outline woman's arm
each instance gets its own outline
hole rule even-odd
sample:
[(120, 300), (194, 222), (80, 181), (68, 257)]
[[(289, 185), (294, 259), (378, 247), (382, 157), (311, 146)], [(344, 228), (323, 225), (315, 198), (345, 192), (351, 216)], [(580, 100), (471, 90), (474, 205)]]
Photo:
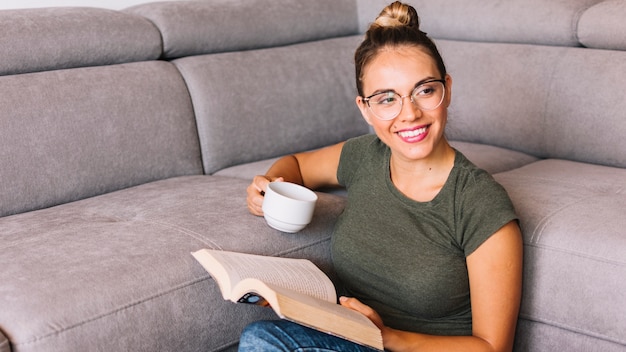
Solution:
[(322, 187), (330, 187), (338, 185), (337, 175), (337, 170), (344, 141), (335, 145), (309, 152), (299, 153), (281, 158), (272, 165), (265, 175), (259, 175), (254, 177), (252, 182), (247, 189), (247, 203), (249, 211), (254, 215), (263, 216), (262, 207), (264, 190), (269, 182), (278, 181), (283, 181), (295, 183), (303, 185), (308, 188), (315, 189)]
[(517, 222), (513, 221), (504, 226), (480, 246), (477, 250), (467, 257), (471, 296), (473, 336), (435, 336), (396, 330), (384, 326), (378, 314), (369, 307), (352, 298), (348, 299), (342, 298), (341, 304), (361, 312), (367, 316), (382, 329), (385, 349), (392, 351), (483, 351), (490, 352), (511, 351), (512, 349), (521, 296), (522, 272), (522, 238)]

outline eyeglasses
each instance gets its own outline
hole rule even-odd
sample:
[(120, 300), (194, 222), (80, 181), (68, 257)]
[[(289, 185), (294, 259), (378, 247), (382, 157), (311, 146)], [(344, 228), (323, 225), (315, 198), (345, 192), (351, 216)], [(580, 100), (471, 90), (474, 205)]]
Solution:
[(409, 95), (401, 96), (397, 93), (393, 91), (380, 92), (367, 97), (362, 100), (367, 104), (372, 113), (378, 118), (382, 120), (389, 120), (393, 119), (399, 115), (402, 109), (404, 98), (410, 97), (411, 102), (419, 109), (425, 111), (433, 110), (439, 107), (443, 101), (445, 93), (445, 80), (429, 80), (416, 87)]

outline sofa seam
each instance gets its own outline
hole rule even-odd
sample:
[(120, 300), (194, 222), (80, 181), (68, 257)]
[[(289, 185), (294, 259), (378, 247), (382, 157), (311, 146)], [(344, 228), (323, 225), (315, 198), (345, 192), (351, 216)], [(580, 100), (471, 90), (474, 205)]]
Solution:
[(590, 9), (601, 3), (601, 1), (598, 1), (598, 2), (591, 4), (579, 9), (574, 13), (571, 24), (574, 35), (574, 40), (578, 43), (579, 47), (586, 47), (586, 45), (580, 41), (579, 30), (580, 22), (584, 14)]
[[(560, 185), (569, 185), (576, 186), (580, 188), (584, 188), (591, 191), (602, 194), (623, 194), (624, 187), (619, 187), (618, 189), (610, 191), (602, 191), (595, 188), (591, 188), (587, 185), (579, 182), (575, 182), (562, 180), (557, 180), (553, 178), (539, 176), (523, 175), (517, 175), (513, 174), (512, 177), (517, 178), (521, 178), (529, 180), (539, 180), (543, 181), (556, 182)], [(545, 158), (538, 161), (555, 160), (562, 160), (564, 159), (559, 159)], [(498, 173), (499, 174), (507, 177), (507, 171)], [(606, 166), (613, 169), (617, 167)], [(517, 169), (512, 169), (510, 171), (514, 171)]]
[[(180, 66), (174, 61), (177, 59), (161, 59), (172, 64), (176, 70), (185, 87), (186, 92), (193, 115), (195, 127), (196, 136), (197, 144), (200, 160), (200, 166), (201, 166), (203, 175), (208, 175), (206, 170), (204, 150), (200, 131), (199, 120), (193, 95), (191, 89), (184, 73)], [(163, 49), (163, 54), (165, 57), (164, 50), (166, 49)]]
[(541, 157), (545, 159), (545, 158), (549, 157), (549, 145), (550, 139), (546, 131), (547, 131), (548, 121), (549, 121), (548, 114), (552, 100), (552, 96), (554, 95), (555, 80), (554, 78), (558, 69), (559, 63), (553, 61), (549, 76), (547, 78), (548, 81), (547, 86), (547, 95), (541, 107), (541, 128), (543, 132), (541, 136), (541, 144), (540, 149)]
[(529, 314), (520, 313), (519, 318), (533, 322), (536, 322), (551, 326), (577, 334), (583, 333), (583, 334), (597, 338), (600, 338), (605, 341), (626, 345), (626, 340), (622, 340), (618, 338), (608, 336), (604, 334), (593, 332), (586, 329), (578, 328), (562, 323), (548, 319), (543, 318), (539, 318), (533, 315)]
[(167, 60), (164, 60), (165, 52), (165, 42), (164, 38), (163, 33), (157, 24), (152, 19), (145, 16), (144, 15), (135, 13), (131, 11), (127, 11), (130, 9), (128, 8), (119, 11), (125, 13), (129, 15), (137, 17), (142, 19), (151, 25), (156, 31), (159, 35), (160, 41), (160, 49), (159, 58), (156, 60), (160, 60), (165, 61)]
[(544, 216), (537, 225), (531, 237), (531, 243), (539, 243), (545, 232), (545, 228), (553, 221), (555, 215), (572, 206), (573, 205), (578, 204), (585, 200), (589, 199), (591, 197), (581, 197), (575, 201), (565, 204), (558, 208), (548, 214), (545, 214)]
[[(198, 278), (184, 282), (169, 289), (156, 294), (147, 296), (104, 313), (93, 316), (78, 323), (73, 324), (52, 332), (40, 336), (32, 339), (17, 343), (7, 342), (16, 346), (24, 346), (38, 342), (59, 334), (69, 331), (123, 311), (136, 306), (145, 302), (151, 301), (157, 298), (162, 297), (168, 294), (194, 285), (211, 279), (211, 277), (208, 273)], [(321, 243), (329, 240), (329, 238), (324, 238), (317, 241), (309, 243), (308, 245), (276, 253), (275, 256), (281, 256), (291, 254), (303, 249), (309, 248)]]
[[(564, 210), (572, 206), (572, 205), (579, 204), (584, 201), (598, 197), (598, 194), (621, 194), (621, 188), (616, 192), (601, 192), (591, 189), (591, 191), (595, 192), (594, 194), (586, 197), (581, 197), (574, 201), (563, 205), (557, 209), (544, 216), (539, 222), (530, 239), (530, 243), (539, 243), (544, 233), (545, 228), (553, 221), (555, 215)], [(584, 185), (576, 183), (568, 183), (575, 186), (585, 187)], [(540, 177), (535, 179), (541, 179)]]
[(222, 351), (227, 348), (233, 347), (239, 344), (239, 339), (234, 339), (236, 340), (231, 340), (231, 342), (226, 342), (222, 344), (212, 351)]
[(587, 254), (577, 251), (567, 250), (560, 248), (552, 246), (545, 245), (541, 245), (536, 243), (525, 243), (524, 245), (528, 247), (533, 247), (541, 249), (548, 249), (557, 252), (575, 255), (580, 258), (588, 259), (592, 259), (596, 261), (613, 265), (618, 266), (626, 266), (626, 263), (613, 260), (608, 260), (605, 258)]
[(573, 33), (573, 37), (574, 41), (581, 47), (585, 46), (581, 43), (578, 31), (580, 20), (581, 19), (583, 14), (590, 8), (590, 6), (586, 6), (588, 7), (578, 9), (572, 16), (571, 29)]
[(171, 229), (182, 232), (183, 234), (201, 242), (207, 245), (211, 246), (212, 249), (216, 249), (223, 250), (220, 245), (215, 242), (204, 237), (201, 234), (187, 228), (177, 225), (173, 223), (160, 221), (148, 218), (144, 220), (132, 220), (135, 221), (142, 222), (150, 224), (153, 224)]
[(58, 330), (40, 336), (32, 339), (17, 343), (11, 343), (15, 346), (24, 346), (38, 342), (59, 334), (64, 333), (104, 318), (126, 310), (141, 304), (161, 297), (184, 288), (192, 286), (206, 280), (208, 277), (202, 277), (187, 281), (182, 283), (168, 290), (142, 298), (133, 302), (119, 307), (104, 313), (96, 315), (77, 323), (70, 325)]
[(328, 236), (328, 237), (320, 239), (314, 242), (309, 243), (305, 246), (296, 247), (286, 250), (278, 252), (274, 255), (280, 257), (295, 253), (304, 249), (310, 248), (317, 245), (330, 240), (330, 236)]
[(212, 175), (212, 173), (208, 173), (207, 169), (207, 165), (205, 165), (205, 158), (204, 151), (203, 136), (200, 130), (203, 124), (199, 120), (196, 103), (187, 79), (183, 68), (176, 62), (179, 58), (177, 59), (168, 59), (167, 62), (169, 62), (174, 66), (183, 82), (186, 88), (187, 93), (191, 107), (193, 113), (196, 130), (196, 134), (198, 143), (198, 148), (200, 155), (202, 171), (204, 175)]

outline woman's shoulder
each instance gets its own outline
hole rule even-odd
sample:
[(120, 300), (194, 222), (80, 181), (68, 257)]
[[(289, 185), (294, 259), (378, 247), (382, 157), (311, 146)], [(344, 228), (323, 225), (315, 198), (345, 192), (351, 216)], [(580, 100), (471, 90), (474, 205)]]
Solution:
[(345, 144), (357, 145), (361, 146), (374, 145), (382, 144), (382, 141), (374, 134), (364, 134), (366, 135), (362, 135), (348, 139)]
[(456, 169), (463, 173), (470, 175), (483, 177), (492, 178), (490, 174), (485, 170), (479, 167), (466, 157), (462, 152), (457, 149), (453, 149), (455, 150), (455, 160), (454, 165)]
[(384, 153), (387, 147), (375, 134), (367, 134), (356, 137), (354, 137), (346, 141), (344, 145), (342, 154), (350, 155), (352, 157), (359, 155), (363, 156), (366, 155), (370, 155), (380, 153)]
[(387, 156), (387, 147), (375, 134), (368, 134), (349, 139), (344, 145), (342, 149), (338, 171), (338, 179), (343, 186), (348, 186), (357, 174), (371, 174), (371, 169), (380, 169), (379, 165)]
[(465, 191), (469, 188), (477, 188), (483, 191), (487, 191), (492, 188), (495, 192), (499, 192), (502, 187), (493, 177), (492, 175), (485, 170), (477, 166), (461, 152), (455, 149), (455, 168), (457, 171), (457, 186), (460, 186), (464, 189), (461, 191)]

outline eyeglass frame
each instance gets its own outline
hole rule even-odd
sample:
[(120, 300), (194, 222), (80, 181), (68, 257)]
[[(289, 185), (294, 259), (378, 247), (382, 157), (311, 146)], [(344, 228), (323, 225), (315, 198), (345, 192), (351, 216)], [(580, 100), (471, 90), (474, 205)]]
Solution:
[[(362, 98), (362, 101), (366, 103), (369, 109), (375, 117), (379, 119), (384, 121), (388, 121), (393, 119), (400, 115), (402, 111), (404, 98), (409, 97), (411, 102), (413, 106), (417, 107), (421, 110), (426, 111), (431, 111), (436, 109), (441, 105), (445, 98), (446, 83), (444, 79), (431, 79), (423, 82), (419, 82), (411, 92), (407, 95), (399, 96), (400, 108), (397, 114), (392, 117), (388, 118), (382, 118), (375, 113), (372, 109), (370, 102), (371, 98), (377, 95), (392, 92), (397, 95), (399, 94), (393, 90), (389, 90), (373, 94), (367, 97)], [(434, 108), (429, 109), (425, 109), (415, 104), (413, 97), (413, 93), (420, 87), (424, 85), (433, 82), (438, 82), (442, 84), (444, 89), (441, 100)]]

